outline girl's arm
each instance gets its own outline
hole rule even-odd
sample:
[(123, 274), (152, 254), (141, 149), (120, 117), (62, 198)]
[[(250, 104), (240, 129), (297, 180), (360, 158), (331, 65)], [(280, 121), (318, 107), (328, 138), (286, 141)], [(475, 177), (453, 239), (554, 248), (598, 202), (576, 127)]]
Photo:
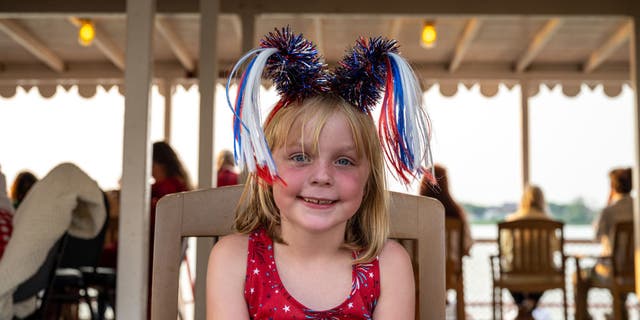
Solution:
[(208, 320), (241, 319), (249, 319), (248, 311), (244, 297), (244, 287), (246, 268), (247, 251), (248, 237), (245, 235), (235, 234), (221, 238), (213, 248), (210, 255), (208, 264), (206, 290), (206, 312)]
[(386, 242), (379, 257), (381, 290), (380, 297), (374, 312), (373, 318), (377, 320), (392, 319), (406, 320), (411, 320), (415, 319), (415, 287), (413, 271), (411, 261), (409, 256), (405, 249), (397, 242), (390, 240)]

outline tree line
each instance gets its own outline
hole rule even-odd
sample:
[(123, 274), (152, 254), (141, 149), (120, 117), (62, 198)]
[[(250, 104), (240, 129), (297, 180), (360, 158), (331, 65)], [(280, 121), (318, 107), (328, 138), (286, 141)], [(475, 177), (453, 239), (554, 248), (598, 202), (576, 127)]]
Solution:
[[(582, 198), (578, 198), (571, 202), (564, 204), (549, 202), (548, 209), (553, 218), (562, 221), (567, 224), (591, 224), (598, 213), (598, 210), (588, 207)], [(502, 221), (507, 215), (516, 211), (517, 207), (517, 203), (506, 203), (496, 206), (485, 206), (468, 203), (462, 203), (471, 223), (476, 223), (480, 224), (489, 223), (496, 223)]]

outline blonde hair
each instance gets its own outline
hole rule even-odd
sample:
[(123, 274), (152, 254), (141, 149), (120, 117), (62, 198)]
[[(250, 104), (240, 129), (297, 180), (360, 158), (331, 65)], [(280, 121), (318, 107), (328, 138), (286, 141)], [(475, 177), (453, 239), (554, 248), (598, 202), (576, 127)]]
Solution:
[(535, 209), (544, 212), (546, 208), (544, 197), (542, 190), (537, 186), (529, 185), (525, 187), (525, 189), (521, 201), (520, 206), (520, 210), (526, 212), (532, 210), (530, 209)]
[(223, 149), (225, 150), (220, 151), (217, 157), (217, 171), (221, 170), (224, 165), (234, 167), (235, 165), (235, 161), (233, 153), (229, 150)]
[[(304, 125), (313, 119), (316, 126), (313, 131), (313, 148), (317, 148), (320, 133), (330, 116), (339, 112), (344, 115), (350, 126), (358, 156), (364, 156), (369, 162), (371, 171), (367, 180), (361, 205), (355, 214), (347, 222), (343, 247), (359, 252), (358, 258), (352, 263), (368, 262), (380, 254), (389, 233), (389, 216), (383, 156), (375, 125), (370, 115), (360, 111), (339, 97), (327, 94), (306, 99), (301, 103), (296, 103), (283, 107), (269, 117), (264, 127), (265, 137), (272, 151), (284, 146), (293, 124), (300, 120)], [(284, 243), (279, 233), (280, 218), (279, 211), (275, 204), (271, 186), (262, 181), (254, 174), (250, 174), (245, 187), (235, 219), (235, 227), (238, 232), (249, 233), (258, 228), (265, 228), (270, 237), (276, 241)]]

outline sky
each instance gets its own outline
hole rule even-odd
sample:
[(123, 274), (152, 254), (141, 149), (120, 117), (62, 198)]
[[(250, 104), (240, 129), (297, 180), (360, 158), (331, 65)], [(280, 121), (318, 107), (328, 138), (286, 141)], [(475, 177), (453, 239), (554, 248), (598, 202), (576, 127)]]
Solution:
[[(540, 91), (529, 101), (531, 182), (542, 186), (548, 201), (567, 203), (580, 198), (595, 209), (603, 206), (608, 192), (607, 172), (614, 167), (632, 165), (634, 152), (633, 131), (633, 93), (626, 85), (618, 97), (608, 98), (600, 85), (594, 89), (584, 86), (577, 97), (565, 97), (560, 86), (551, 89), (542, 85)], [(99, 86), (96, 96), (90, 99), (81, 98), (73, 86), (68, 92), (59, 86), (57, 93), (50, 99), (41, 97), (35, 88), (27, 92), (20, 87), (13, 98), (0, 98), (0, 166), (10, 184), (20, 170), (29, 170), (41, 178), (55, 165), (67, 161), (75, 163), (88, 173), (105, 189), (117, 189), (122, 169), (122, 156), (124, 100), (115, 87), (108, 91)], [(423, 96), (433, 126), (432, 147), (434, 159), (448, 168), (451, 192), (458, 201), (486, 205), (499, 205), (505, 202), (518, 202), (521, 193), (520, 90), (517, 85), (511, 89), (501, 85), (497, 94), (489, 98), (483, 96), (478, 85), (468, 88), (460, 84), (456, 95), (448, 97), (442, 95), (435, 84)], [(198, 115), (198, 98), (197, 85), (189, 88), (177, 87), (173, 98), (172, 143), (194, 181), (197, 177)], [(231, 113), (226, 105), (223, 87), (217, 88), (215, 152), (232, 146), (230, 122)], [(154, 87), (152, 94), (152, 104), (150, 142), (163, 140), (164, 99)], [(407, 188), (391, 180), (391, 190), (416, 193), (417, 183)], [(276, 92), (264, 90), (261, 96), (264, 105), (271, 105), (276, 99)]]

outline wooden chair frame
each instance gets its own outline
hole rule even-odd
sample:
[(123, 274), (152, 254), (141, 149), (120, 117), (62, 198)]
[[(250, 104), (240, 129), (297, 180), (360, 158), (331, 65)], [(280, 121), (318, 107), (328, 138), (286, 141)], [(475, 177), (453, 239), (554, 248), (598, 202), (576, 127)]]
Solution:
[[(155, 230), (152, 285), (151, 320), (175, 320), (177, 315), (178, 281), (181, 241), (182, 237), (218, 237), (233, 233), (232, 227), (235, 215), (235, 208), (244, 187), (240, 185), (168, 195), (158, 202)], [(438, 201), (425, 197), (391, 192), (391, 237), (402, 240), (411, 239), (416, 241), (412, 255), (417, 280), (416, 290), (420, 297), (416, 301), (417, 319), (441, 320), (445, 318), (444, 209)]]
[(611, 292), (613, 305), (612, 305), (614, 320), (622, 320), (624, 303), (621, 295), (635, 292), (634, 237), (634, 229), (633, 222), (628, 221), (626, 222), (619, 222), (614, 225), (614, 238), (612, 244), (612, 254), (608, 256), (588, 257), (590, 256), (574, 256), (576, 264), (576, 277), (578, 282), (582, 281), (580, 269), (581, 270), (580, 261), (585, 258), (597, 259), (598, 263), (603, 263), (611, 266), (611, 277), (603, 280), (590, 282), (590, 288), (600, 288), (607, 289)]
[(463, 267), (464, 247), (464, 241), (465, 235), (462, 220), (454, 218), (445, 218), (445, 240), (446, 262), (446, 290), (452, 289), (456, 291), (456, 320), (466, 320), (465, 310), (464, 287)]
[[(509, 222), (502, 222), (498, 224), (498, 255), (491, 255), (490, 260), (492, 279), (492, 299), (493, 319), (497, 318), (497, 311), (499, 311), (499, 319), (503, 319), (503, 312), (502, 293), (503, 289), (528, 292), (543, 292), (550, 289), (561, 289), (563, 293), (563, 299), (564, 319), (568, 319), (567, 302), (567, 294), (565, 280), (565, 264), (567, 258), (564, 253), (564, 243), (563, 222), (543, 219), (523, 219)], [(506, 233), (513, 235), (513, 243), (511, 252), (505, 252), (502, 244)], [(559, 268), (554, 265), (554, 253), (560, 253)], [(507, 263), (503, 263), (507, 253), (511, 255), (512, 261), (507, 269)], [(552, 244), (557, 242), (557, 248)], [(537, 240), (530, 241), (533, 237)], [(496, 309), (496, 298), (498, 302)]]

